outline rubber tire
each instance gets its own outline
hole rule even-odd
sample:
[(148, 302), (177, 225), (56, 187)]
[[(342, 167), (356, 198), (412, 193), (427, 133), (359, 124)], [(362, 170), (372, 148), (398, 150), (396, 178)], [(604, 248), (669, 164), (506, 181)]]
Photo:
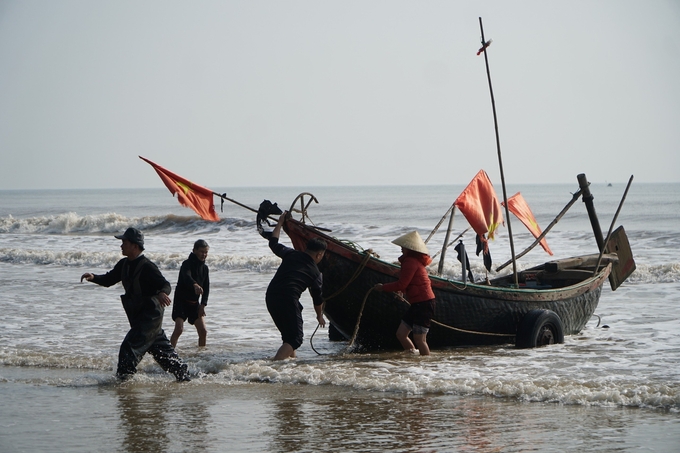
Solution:
[(563, 325), (558, 315), (554, 311), (543, 309), (536, 309), (528, 312), (523, 318), (518, 327), (516, 338), (516, 348), (522, 349), (527, 348), (533, 348), (547, 345), (564, 343)]

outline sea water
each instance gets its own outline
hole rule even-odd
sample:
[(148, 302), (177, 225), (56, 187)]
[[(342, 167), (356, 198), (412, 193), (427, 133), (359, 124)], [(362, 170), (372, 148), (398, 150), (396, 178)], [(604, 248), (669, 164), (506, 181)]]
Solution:
[[(270, 361), (281, 340), (264, 304), (264, 292), (280, 262), (256, 231), (255, 213), (226, 201), (219, 222), (206, 222), (178, 204), (165, 189), (121, 190), (0, 191), (0, 305), (3, 315), (0, 343), (0, 452), (42, 451), (524, 451), (678, 451), (680, 433), (680, 184), (632, 184), (614, 227), (624, 224), (637, 265), (635, 273), (615, 292), (606, 283), (595, 315), (580, 334), (566, 337), (563, 344), (521, 351), (510, 345), (435, 350), (428, 358), (392, 351), (344, 355), (346, 343), (329, 341), (327, 329), (318, 329), (309, 295), (303, 294), (305, 339), (296, 360)], [(198, 238), (210, 243), (211, 292), (207, 309), (208, 347), (199, 349), (195, 329), (187, 323), (177, 348), (194, 378), (190, 383), (178, 384), (147, 356), (132, 381), (120, 383), (114, 377), (118, 348), (129, 327), (118, 297), (123, 287), (105, 288), (79, 280), (84, 272), (105, 273), (121, 258), (120, 241), (112, 238), (132, 225), (146, 235), (146, 253), (175, 287), (179, 267)], [(390, 240), (416, 228), (426, 238), (464, 186), (220, 188), (216, 191), (256, 209), (265, 198), (288, 210), (299, 192), (312, 192), (317, 198), (308, 208), (311, 223), (332, 230), (331, 235), (374, 250), (385, 261), (395, 261), (400, 251)], [(552, 259), (598, 252), (584, 204), (578, 200), (547, 235), (554, 258), (537, 247), (517, 262), (520, 270)], [(508, 186), (508, 196), (520, 190), (541, 226), (545, 228), (579, 190), (575, 184)], [(590, 186), (604, 236), (608, 232), (624, 192), (624, 184)], [(489, 246), (495, 266), (511, 258), (507, 226)], [(481, 258), (474, 255), (474, 235), (463, 235), (476, 279), (487, 278)], [(511, 218), (516, 254), (534, 241), (515, 217)], [(462, 273), (454, 253), (448, 253), (443, 274), (454, 279)], [(432, 254), (440, 249), (448, 219), (428, 243)], [(452, 238), (468, 227), (462, 214), (455, 212)], [(168, 308), (163, 322), (168, 336), (174, 327)]]

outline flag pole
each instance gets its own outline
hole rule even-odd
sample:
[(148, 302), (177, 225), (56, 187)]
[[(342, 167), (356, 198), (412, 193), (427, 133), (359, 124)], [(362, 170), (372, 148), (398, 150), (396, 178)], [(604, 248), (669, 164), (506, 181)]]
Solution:
[(231, 202), (255, 213), (258, 213), (258, 210), (243, 204), (226, 196), (226, 193), (220, 194), (214, 191), (211, 193), (215, 196), (219, 197), (222, 201), (226, 200)]
[(487, 54), (486, 50), (491, 43), (491, 39), (487, 42), (485, 39), (482, 22), (482, 18), (479, 16), (479, 22), (481, 34), (481, 39), (482, 45), (477, 54), (483, 53), (485, 61), (488, 82), (493, 112), (497, 150), (503, 194), (504, 204), (508, 229), (513, 268), (514, 282), (515, 286), (519, 287), (513, 237), (507, 198), (500, 144), (498, 126), (495, 103)]

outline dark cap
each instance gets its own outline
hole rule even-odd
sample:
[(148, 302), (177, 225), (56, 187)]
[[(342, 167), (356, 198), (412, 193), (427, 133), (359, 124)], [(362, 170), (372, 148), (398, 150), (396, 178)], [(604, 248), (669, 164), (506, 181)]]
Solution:
[(208, 243), (204, 240), (202, 239), (198, 239), (194, 244), (194, 249), (203, 248), (209, 248), (209, 247)]
[(130, 242), (136, 244), (141, 248), (144, 249), (144, 236), (142, 232), (135, 228), (130, 227), (121, 235), (117, 235), (113, 237), (120, 239), (126, 239)]

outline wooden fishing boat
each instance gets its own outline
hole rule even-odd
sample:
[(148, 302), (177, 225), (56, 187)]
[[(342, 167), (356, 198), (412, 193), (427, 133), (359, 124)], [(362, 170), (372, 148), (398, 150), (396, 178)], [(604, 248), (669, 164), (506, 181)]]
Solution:
[[(432, 326), (428, 335), (428, 344), (433, 348), (457, 346), (514, 343), (519, 347), (531, 347), (562, 342), (564, 335), (577, 334), (591, 318), (597, 306), (604, 282), (608, 277), (613, 291), (634, 271), (635, 265), (625, 232), (621, 227), (603, 239), (585, 175), (579, 175), (579, 189), (553, 222), (520, 257), (538, 243), (566, 211), (581, 195), (586, 205), (600, 253), (548, 262), (542, 265), (480, 283), (467, 282), (463, 272), (460, 281), (429, 275), (437, 302)], [(299, 220), (287, 215), (283, 228), (297, 250), (304, 250), (308, 240), (317, 237), (327, 241), (328, 247), (325, 257), (319, 266), (324, 275), (323, 293), (326, 301), (324, 311), (331, 323), (333, 332), (368, 349), (390, 349), (399, 347), (395, 334), (402, 316), (408, 307), (407, 302), (389, 293), (369, 291), (378, 283), (387, 283), (398, 278), (400, 266), (381, 260), (369, 250), (362, 250), (351, 242), (332, 237), (330, 231), (307, 223), (307, 208), (316, 199), (312, 194), (302, 193), (294, 200), (288, 212), (301, 215)], [(276, 204), (265, 200), (257, 210), (196, 184), (147, 160), (156, 170), (172, 193), (182, 193), (187, 186), (192, 197), (186, 196), (179, 201), (211, 220), (214, 213), (211, 197), (217, 196), (257, 213), (258, 232), (265, 236), (263, 224), (274, 213), (280, 213)], [(195, 193), (205, 193), (209, 210), (195, 207), (201, 201)]]
[[(516, 285), (512, 274), (481, 283), (470, 283), (429, 275), (436, 298), (436, 309), (427, 341), (431, 348), (514, 343), (519, 347), (531, 347), (563, 342), (563, 336), (579, 333), (593, 315), (598, 303), (604, 282), (615, 268), (622, 279), (615, 282), (616, 287), (631, 273), (634, 265), (625, 233), (620, 227), (608, 242), (617, 253), (605, 253), (553, 261), (519, 272)], [(283, 227), (296, 249), (304, 250), (307, 241), (313, 238), (323, 238), (328, 244), (327, 252), (319, 266), (323, 274), (324, 312), (334, 329), (344, 338), (355, 340), (361, 348), (369, 350), (400, 348), (395, 334), (402, 316), (408, 308), (408, 303), (391, 293), (370, 291), (375, 284), (396, 281), (401, 267), (376, 258), (370, 250), (362, 250), (354, 244), (331, 236), (330, 231), (306, 223), (307, 208), (312, 201), (317, 201), (310, 193), (298, 195), (289, 212), (302, 213), (301, 219), (287, 218)], [(625, 254), (625, 264), (618, 257)]]

